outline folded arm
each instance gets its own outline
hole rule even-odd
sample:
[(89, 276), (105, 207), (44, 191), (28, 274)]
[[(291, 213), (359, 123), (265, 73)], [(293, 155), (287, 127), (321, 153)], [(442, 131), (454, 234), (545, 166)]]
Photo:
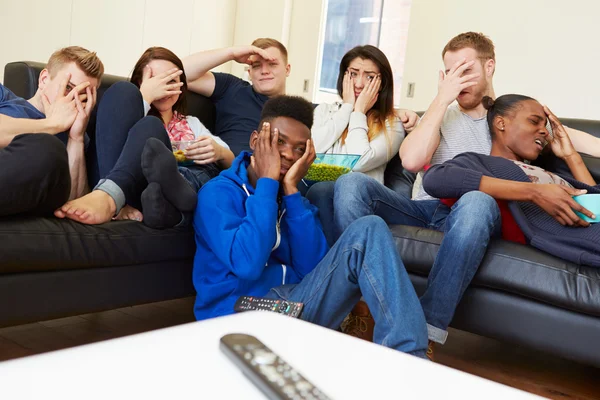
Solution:
[(17, 135), (28, 133), (41, 133), (56, 134), (60, 132), (54, 122), (46, 118), (42, 119), (13, 118), (2, 114), (0, 114), (0, 147), (6, 147), (12, 140)]
[(497, 200), (518, 201), (532, 202), (541, 208), (563, 225), (576, 226), (588, 226), (590, 225), (575, 214), (574, 209), (594, 219), (592, 213), (575, 202), (571, 196), (583, 194), (586, 190), (579, 190), (556, 184), (538, 184), (500, 179), (495, 177), (484, 167), (475, 161), (468, 159), (469, 155), (459, 155), (454, 159), (432, 167), (427, 171), (423, 179), (424, 190), (433, 197), (442, 198), (458, 198), (470, 191), (480, 191), (489, 195)]

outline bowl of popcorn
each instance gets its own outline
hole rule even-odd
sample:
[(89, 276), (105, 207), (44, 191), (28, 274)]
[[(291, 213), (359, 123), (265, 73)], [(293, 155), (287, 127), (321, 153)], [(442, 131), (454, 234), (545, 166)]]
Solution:
[(360, 155), (352, 154), (331, 154), (317, 153), (315, 160), (309, 169), (304, 179), (311, 182), (331, 181), (335, 181), (341, 176), (351, 171), (360, 158)]
[(185, 155), (184, 150), (191, 145), (195, 141), (171, 141), (173, 153), (179, 165), (183, 166), (192, 165), (194, 160), (189, 160)]

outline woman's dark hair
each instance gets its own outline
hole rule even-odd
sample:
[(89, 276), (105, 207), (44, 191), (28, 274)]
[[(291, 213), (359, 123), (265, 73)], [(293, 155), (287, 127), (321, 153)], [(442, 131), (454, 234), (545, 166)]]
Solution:
[(260, 131), (260, 128), (264, 122), (270, 122), (276, 118), (281, 117), (287, 117), (296, 120), (311, 129), (313, 124), (313, 118), (314, 108), (312, 104), (302, 97), (298, 96), (279, 95), (271, 98), (264, 105), (261, 115), (261, 119), (258, 130)]
[(527, 96), (516, 94), (507, 94), (499, 97), (495, 100), (488, 96), (483, 96), (482, 103), (483, 107), (488, 111), (487, 116), (487, 120), (490, 132), (495, 135), (493, 123), (496, 116), (505, 116), (514, 113), (518, 108), (521, 102), (529, 100), (536, 100)]
[[(180, 58), (171, 51), (163, 47), (149, 47), (142, 55), (134, 67), (131, 77), (130, 82), (139, 88), (142, 83), (144, 72), (144, 68), (153, 60), (164, 60), (173, 63), (176, 67), (182, 71), (184, 71), (183, 63)], [(173, 107), (173, 111), (176, 111), (183, 116), (187, 115), (187, 103), (186, 99), (187, 83), (185, 72), (180, 75), (180, 79), (183, 84), (179, 90), (182, 92)], [(162, 118), (159, 111), (152, 104), (148, 115), (152, 115), (157, 117), (162, 120)]]
[[(343, 85), (344, 75), (352, 61), (357, 58), (366, 59), (371, 61), (376, 64), (380, 72), (381, 78), (381, 84), (379, 96), (372, 109), (367, 112), (367, 122), (369, 130), (368, 135), (370, 141), (380, 132), (387, 132), (386, 125), (386, 121), (395, 116), (393, 99), (394, 91), (393, 74), (391, 66), (387, 58), (383, 52), (373, 45), (356, 46), (347, 52), (343, 57), (340, 63), (339, 72), (337, 83), (337, 90), (340, 97), (343, 97)], [(347, 129), (342, 135), (343, 142), (347, 134)]]

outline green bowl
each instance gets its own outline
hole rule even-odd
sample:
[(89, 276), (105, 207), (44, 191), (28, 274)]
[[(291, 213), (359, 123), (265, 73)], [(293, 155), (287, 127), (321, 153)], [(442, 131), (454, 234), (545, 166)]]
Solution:
[(596, 219), (592, 219), (579, 212), (575, 211), (577, 215), (585, 221), (592, 223), (596, 223), (600, 222), (600, 194), (583, 194), (585, 195), (574, 196), (573, 199), (579, 204), (585, 208), (593, 213), (596, 217)]
[(331, 154), (317, 153), (315, 160), (309, 169), (304, 179), (310, 182), (333, 181), (337, 180), (341, 176), (351, 171), (360, 158), (360, 155), (350, 154)]

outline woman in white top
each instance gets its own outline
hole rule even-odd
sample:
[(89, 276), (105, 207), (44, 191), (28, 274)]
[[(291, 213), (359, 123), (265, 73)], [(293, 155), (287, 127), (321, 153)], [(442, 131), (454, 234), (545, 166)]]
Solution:
[(318, 153), (355, 154), (362, 156), (352, 171), (365, 173), (383, 184), (385, 168), (389, 160), (397, 154), (405, 133), (399, 114), (393, 109), (393, 73), (388, 60), (381, 50), (371, 45), (355, 47), (345, 54), (340, 63), (337, 90), (344, 103), (322, 104), (315, 109), (312, 132), (315, 148)]
[[(361, 156), (352, 171), (366, 174), (384, 184), (384, 174), (387, 164), (398, 152), (406, 130), (411, 130), (419, 119), (415, 112), (404, 110), (397, 113), (393, 107), (393, 73), (387, 57), (377, 48), (370, 45), (356, 47), (347, 52), (341, 60), (337, 85), (338, 93), (342, 99), (343, 103), (321, 104), (315, 109), (312, 136), (316, 151), (320, 153), (357, 154)], [(328, 243), (332, 245), (341, 232), (337, 232), (334, 225), (333, 206), (334, 182), (319, 182), (311, 187), (305, 196), (319, 208), (321, 221)]]

